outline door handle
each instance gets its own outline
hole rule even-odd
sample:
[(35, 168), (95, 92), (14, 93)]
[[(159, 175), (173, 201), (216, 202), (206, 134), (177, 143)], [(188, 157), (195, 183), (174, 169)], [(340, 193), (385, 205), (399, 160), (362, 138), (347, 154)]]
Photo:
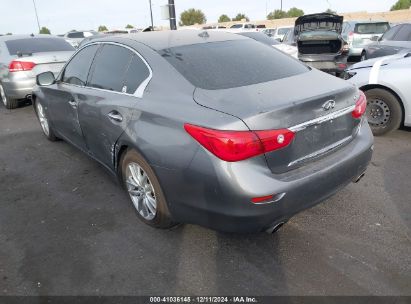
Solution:
[(107, 115), (109, 118), (110, 119), (117, 122), (121, 122), (123, 121), (123, 117), (122, 116), (119, 112), (115, 111), (112, 111), (107, 114)]
[(72, 100), (68, 101), (69, 105), (73, 107), (75, 110), (77, 107), (77, 102), (75, 100)]

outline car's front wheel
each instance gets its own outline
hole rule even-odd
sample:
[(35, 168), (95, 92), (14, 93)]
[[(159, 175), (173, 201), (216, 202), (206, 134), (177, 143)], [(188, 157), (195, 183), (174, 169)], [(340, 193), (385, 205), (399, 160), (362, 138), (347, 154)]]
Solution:
[(50, 125), (46, 112), (42, 104), (37, 100), (38, 101), (34, 101), (35, 111), (41, 126), (43, 132), (46, 137), (51, 141), (57, 141), (58, 139), (55, 135), (54, 131), (53, 130)]
[(128, 150), (123, 156), (121, 162), (121, 172), (123, 184), (129, 195), (138, 216), (144, 223), (157, 228), (170, 228), (176, 224), (172, 219), (168, 209), (167, 203), (159, 182), (153, 170), (147, 162), (139, 153), (134, 150)]
[(1, 83), (0, 85), (0, 96), (4, 105), (7, 109), (14, 109), (18, 107), (18, 101), (17, 99), (13, 99), (7, 96), (3, 87)]
[(366, 113), (368, 121), (374, 135), (379, 136), (395, 130), (399, 128), (402, 120), (402, 108), (399, 101), (395, 95), (388, 91), (380, 88), (375, 88), (377, 89), (372, 89), (365, 92), (367, 99), (367, 108)]
[(366, 52), (364, 51), (363, 51), (360, 57), (360, 61), (364, 61), (367, 60)]

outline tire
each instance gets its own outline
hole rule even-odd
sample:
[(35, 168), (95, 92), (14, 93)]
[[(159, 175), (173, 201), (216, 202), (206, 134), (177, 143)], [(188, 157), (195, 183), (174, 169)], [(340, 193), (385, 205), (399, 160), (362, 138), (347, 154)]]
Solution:
[(14, 109), (18, 107), (18, 100), (16, 99), (9, 98), (5, 92), (3, 87), (1, 83), (0, 85), (0, 96), (4, 105), (7, 109)]
[(365, 92), (367, 99), (367, 108), (366, 113), (368, 121), (374, 135), (379, 136), (383, 135), (399, 128), (401, 124), (403, 115), (402, 106), (401, 108), (400, 102), (395, 95), (390, 92), (386, 90), (377, 88), (378, 89), (372, 89)]
[[(123, 185), (128, 193), (132, 202), (137, 215), (142, 222), (153, 227), (164, 229), (171, 228), (177, 224), (172, 220), (165, 197), (155, 173), (147, 162), (139, 153), (134, 150), (129, 150), (125, 152), (121, 158), (121, 176)], [(155, 206), (152, 203), (154, 198)]]
[(54, 141), (58, 141), (58, 139), (55, 134), (49, 122), (46, 112), (43, 107), (39, 100), (33, 100), (33, 102), (35, 110), (36, 115), (38, 119), (44, 135), (45, 135), (47, 139), (54, 142)]
[(360, 61), (364, 61), (367, 60), (367, 56), (365, 51), (363, 51), (360, 57)]

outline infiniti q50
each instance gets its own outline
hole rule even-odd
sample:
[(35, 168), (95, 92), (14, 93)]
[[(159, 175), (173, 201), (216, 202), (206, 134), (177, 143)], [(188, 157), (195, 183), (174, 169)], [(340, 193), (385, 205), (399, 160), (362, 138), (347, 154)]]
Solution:
[(144, 222), (155, 227), (166, 228), (179, 223), (193, 223), (224, 231), (249, 232), (275, 229), (295, 214), (324, 200), (352, 181), (358, 181), (363, 175), (372, 155), (373, 139), (369, 126), (363, 116), (366, 105), (365, 95), (353, 85), (309, 67), (273, 48), (243, 36), (223, 32), (169, 31), (118, 36), (94, 40), (77, 51), (55, 79), (52, 73), (43, 73), (37, 77), (38, 85), (33, 93), (33, 105), (45, 135), (51, 141), (63, 139), (88, 154), (115, 174), (127, 190), (138, 217)]

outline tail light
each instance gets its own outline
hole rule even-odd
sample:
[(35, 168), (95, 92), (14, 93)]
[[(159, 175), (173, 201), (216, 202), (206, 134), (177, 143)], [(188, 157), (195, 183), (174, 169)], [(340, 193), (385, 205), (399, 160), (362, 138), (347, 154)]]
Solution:
[(21, 61), (13, 60), (9, 65), (9, 72), (28, 71), (32, 70), (36, 65), (34, 62)]
[(356, 102), (354, 111), (352, 113), (352, 117), (356, 119), (357, 119), (361, 118), (364, 114), (366, 110), (367, 102), (365, 94), (361, 91), (360, 90), (360, 95), (357, 101)]
[(348, 42), (353, 42), (354, 38), (354, 32), (349, 32), (348, 37)]
[(286, 147), (291, 143), (294, 137), (295, 133), (287, 129), (256, 131), (227, 131), (210, 129), (189, 124), (185, 124), (184, 127), (189, 134), (205, 148), (219, 158), (225, 161), (232, 162), (244, 160), (259, 155)]

